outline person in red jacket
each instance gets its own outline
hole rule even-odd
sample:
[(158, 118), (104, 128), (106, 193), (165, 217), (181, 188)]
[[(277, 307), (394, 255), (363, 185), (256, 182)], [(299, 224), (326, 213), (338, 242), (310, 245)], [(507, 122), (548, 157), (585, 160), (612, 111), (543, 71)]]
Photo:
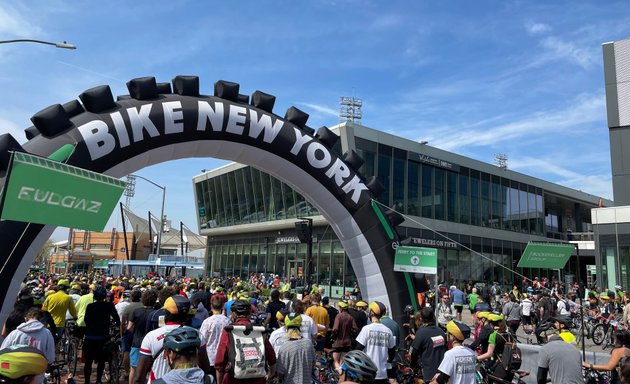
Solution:
[[(218, 384), (244, 383), (261, 384), (266, 384), (267, 380), (275, 375), (276, 356), (272, 347), (267, 338), (264, 338), (265, 357), (269, 370), (266, 378), (235, 379), (231, 374), (230, 353), (230, 336), (224, 328), (221, 334), (216, 356), (215, 367), (217, 374)], [(232, 325), (252, 325), (249, 319), (251, 312), (251, 304), (245, 300), (236, 300), (231, 308), (231, 316), (233, 321)]]

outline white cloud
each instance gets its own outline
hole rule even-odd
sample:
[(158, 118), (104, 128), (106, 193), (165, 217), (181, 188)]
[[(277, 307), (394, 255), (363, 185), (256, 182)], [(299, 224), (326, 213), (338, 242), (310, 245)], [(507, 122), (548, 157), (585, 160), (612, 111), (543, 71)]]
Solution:
[(595, 174), (582, 174), (560, 166), (560, 164), (570, 164), (571, 162), (550, 158), (539, 158), (526, 157), (517, 159), (510, 159), (508, 163), (509, 168), (513, 170), (528, 174), (536, 173), (537, 175), (548, 174), (552, 177), (549, 181), (571, 188), (605, 198), (612, 199), (612, 179), (609, 173)]
[(321, 105), (310, 103), (309, 103), (300, 102), (296, 104), (302, 105), (322, 114), (330, 116), (338, 117), (339, 113), (340, 112), (336, 109)]
[(492, 145), (504, 142), (511, 142), (523, 138), (531, 137), (537, 133), (562, 131), (564, 129), (575, 129), (585, 124), (600, 121), (605, 107), (602, 95), (587, 95), (578, 97), (576, 101), (565, 109), (541, 112), (537, 113), (532, 116), (527, 116), (522, 119), (494, 126), (482, 125), (475, 122), (466, 124), (462, 127), (445, 126), (430, 132), (432, 145), (444, 149), (452, 151), (465, 146), (477, 146)]
[(548, 37), (542, 40), (541, 45), (547, 50), (547, 54), (550, 59), (565, 59), (578, 65), (584, 68), (587, 68), (596, 63), (598, 59), (595, 55), (592, 50), (577, 47), (573, 42), (567, 42), (555, 37)]
[(525, 25), (525, 26), (527, 33), (531, 35), (543, 34), (551, 31), (552, 30), (551, 26), (548, 25), (543, 23), (529, 23)]
[(27, 38), (32, 38), (41, 34), (41, 29), (35, 25), (31, 24), (24, 18), (22, 16), (19, 11), (5, 4), (0, 4), (0, 33), (4, 35)]
[(19, 125), (14, 122), (9, 120), (2, 117), (1, 116), (4, 113), (0, 113), (0, 130), (0, 134), (4, 134), (8, 133), (12, 135), (18, 142), (22, 144), (26, 142), (26, 137), (24, 131), (24, 127)]

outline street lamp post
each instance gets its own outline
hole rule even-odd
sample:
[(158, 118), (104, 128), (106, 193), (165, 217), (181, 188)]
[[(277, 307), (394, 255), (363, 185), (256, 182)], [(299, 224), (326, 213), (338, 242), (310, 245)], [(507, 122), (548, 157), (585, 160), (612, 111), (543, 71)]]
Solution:
[(160, 219), (159, 222), (160, 222), (158, 232), (157, 247), (156, 252), (158, 258), (160, 253), (162, 234), (164, 225), (163, 221), (164, 217), (164, 210), (166, 191), (166, 187), (159, 185), (152, 181), (140, 175), (133, 174), (129, 176), (140, 178), (148, 182), (161, 189), (162, 189), (162, 199)]
[(76, 45), (70, 44), (65, 41), (61, 42), (62, 43), (56, 42), (52, 42), (40, 40), (32, 39), (13, 39), (11, 40), (0, 40), (0, 44), (15, 43), (21, 42), (42, 44), (55, 46), (56, 48), (69, 49), (76, 49)]

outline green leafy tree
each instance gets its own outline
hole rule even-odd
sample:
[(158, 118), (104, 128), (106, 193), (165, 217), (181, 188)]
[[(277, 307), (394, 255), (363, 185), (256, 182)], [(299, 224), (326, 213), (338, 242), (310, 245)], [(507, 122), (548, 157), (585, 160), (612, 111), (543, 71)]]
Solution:
[(54, 247), (54, 241), (50, 239), (46, 241), (46, 242), (42, 248), (38, 253), (34, 261), (34, 265), (40, 266), (45, 265), (47, 260), (50, 255), (51, 252)]

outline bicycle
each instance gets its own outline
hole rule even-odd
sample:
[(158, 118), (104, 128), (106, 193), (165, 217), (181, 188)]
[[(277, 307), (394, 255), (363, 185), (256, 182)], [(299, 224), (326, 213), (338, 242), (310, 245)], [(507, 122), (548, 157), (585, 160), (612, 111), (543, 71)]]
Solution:
[(611, 374), (607, 371), (599, 371), (589, 368), (583, 368), (583, 372), (584, 382), (588, 384), (609, 384), (611, 381)]
[(505, 380), (493, 375), (485, 364), (481, 362), (477, 365), (476, 380), (476, 384), (525, 384), (524, 378), (528, 376), (530, 372), (524, 371), (514, 371), (514, 376), (511, 381)]
[(118, 384), (120, 376), (122, 361), (122, 352), (120, 332), (118, 326), (113, 325), (110, 330), (110, 337), (104, 346), (104, 351), (106, 366), (103, 375), (103, 382), (107, 382), (110, 384)]
[(76, 372), (78, 361), (78, 353), (80, 342), (74, 335), (74, 332), (76, 324), (73, 320), (68, 320), (64, 328), (60, 338), (56, 341), (56, 355), (67, 364), (69, 373), (76, 374)]
[(397, 382), (400, 384), (415, 384), (420, 382), (424, 382), (424, 377), (423, 379), (422, 371), (419, 367), (414, 369), (409, 364), (398, 362), (397, 365)]
[(49, 365), (44, 376), (44, 384), (61, 384), (62, 370), (65, 364), (65, 361), (57, 361)]
[(317, 361), (316, 366), (316, 370), (313, 378), (313, 382), (317, 384), (337, 384), (339, 376), (334, 367), (333, 352), (335, 352), (334, 349), (324, 348), (324, 353), (322, 357)]

